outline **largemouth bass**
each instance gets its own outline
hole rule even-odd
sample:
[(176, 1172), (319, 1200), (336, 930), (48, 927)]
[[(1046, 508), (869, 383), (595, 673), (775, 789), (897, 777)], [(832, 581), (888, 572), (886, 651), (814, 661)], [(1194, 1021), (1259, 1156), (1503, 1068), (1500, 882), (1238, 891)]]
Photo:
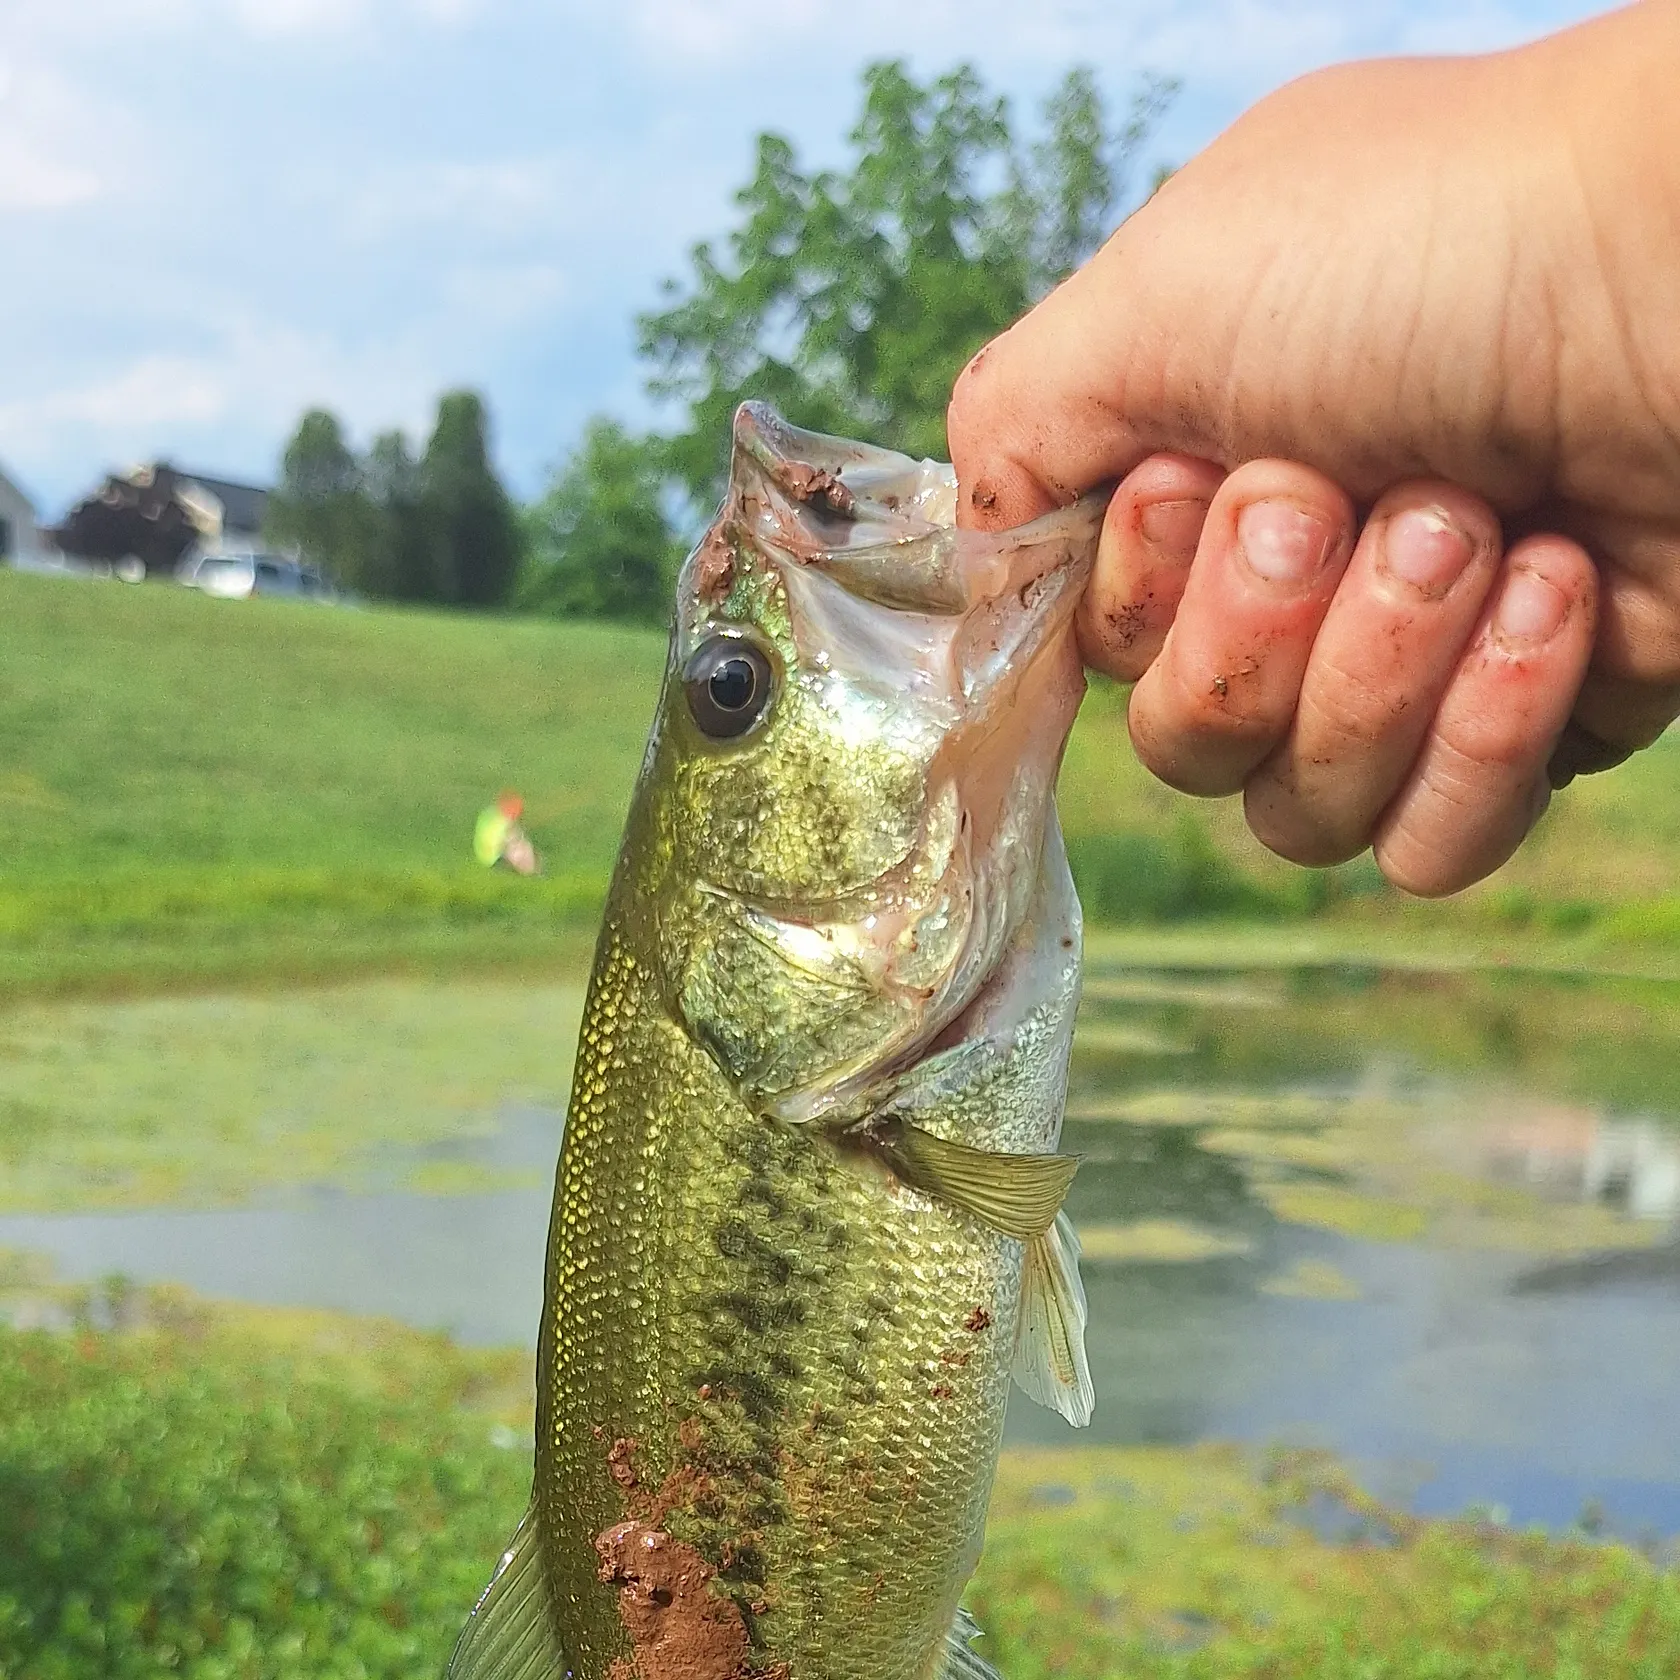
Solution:
[(1055, 816), (1053, 782), (1084, 685), (1071, 624), (1101, 526), (1102, 503), (1088, 500), (1001, 537), (956, 531), (950, 469), (794, 430), (754, 404), (738, 414), (728, 498), (680, 576), (670, 661), (599, 937), (557, 1176), (539, 1350), (533, 1501), (453, 1657), (451, 1680), (909, 1680), (986, 1675), (958, 1600), (977, 1559), (1011, 1380), (1079, 1424), (1092, 1409), (1075, 1236), (1060, 1208), (1076, 1163), (1056, 1151), (1080, 972), (1080, 917)]

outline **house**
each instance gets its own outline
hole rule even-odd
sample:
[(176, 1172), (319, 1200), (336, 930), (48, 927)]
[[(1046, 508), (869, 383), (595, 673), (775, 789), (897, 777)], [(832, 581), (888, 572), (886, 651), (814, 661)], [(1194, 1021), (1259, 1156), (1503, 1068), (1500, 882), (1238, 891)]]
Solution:
[(51, 550), (41, 534), (34, 505), (16, 483), (0, 469), (0, 564), (26, 567), (44, 563), (51, 557)]
[(265, 489), (189, 472), (161, 462), (108, 477), (101, 488), (75, 505), (53, 534), (65, 554), (92, 562), (135, 567), (135, 576), (170, 577), (182, 564), (203, 553), (250, 555), (263, 550), (262, 527), (270, 493)]
[[(193, 502), (201, 516), (202, 546), (206, 552), (241, 555), (262, 552), (265, 548), (263, 530), (270, 494), (269, 490), (199, 474), (182, 472), (176, 494)], [(170, 470), (161, 466), (153, 471)]]

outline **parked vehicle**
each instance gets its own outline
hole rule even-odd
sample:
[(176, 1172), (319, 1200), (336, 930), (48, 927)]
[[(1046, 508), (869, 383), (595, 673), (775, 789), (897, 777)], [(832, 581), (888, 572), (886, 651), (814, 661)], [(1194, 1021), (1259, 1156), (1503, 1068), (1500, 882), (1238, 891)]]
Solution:
[(212, 554), (194, 560), (180, 575), (180, 582), (215, 597), (233, 599), (266, 596), (334, 601), (340, 597), (332, 585), (317, 572), (288, 557), (266, 554)]

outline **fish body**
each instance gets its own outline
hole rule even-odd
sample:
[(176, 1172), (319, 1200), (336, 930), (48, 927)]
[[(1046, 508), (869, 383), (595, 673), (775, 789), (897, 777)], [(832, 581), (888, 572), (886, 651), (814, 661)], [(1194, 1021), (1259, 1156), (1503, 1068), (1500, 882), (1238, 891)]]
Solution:
[(1059, 1209), (1073, 1164), (1056, 1153), (1079, 976), (1079, 912), (1054, 818), (1053, 779), (1083, 685), (1070, 624), (1102, 515), (1084, 503), (1002, 538), (955, 532), (950, 469), (799, 432), (750, 404), (738, 417), (729, 497), (681, 575), (668, 672), (609, 896), (583, 1022), (555, 1192), (539, 1349), (533, 1503), (456, 1650), (451, 1680), (911, 1680), (989, 1672), (969, 1650), (958, 1600), (977, 1559), (1011, 1377), (1080, 1423), (1090, 1414), (1076, 1243)]

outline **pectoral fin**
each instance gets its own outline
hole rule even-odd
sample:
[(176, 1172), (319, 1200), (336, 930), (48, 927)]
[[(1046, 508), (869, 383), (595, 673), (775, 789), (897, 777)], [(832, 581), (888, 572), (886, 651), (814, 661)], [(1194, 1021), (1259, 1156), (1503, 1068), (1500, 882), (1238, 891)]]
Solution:
[(1079, 1157), (1055, 1154), (1015, 1154), (981, 1150), (939, 1137), (896, 1117), (879, 1124), (874, 1136), (881, 1156), (903, 1182), (961, 1208), (999, 1232), (1027, 1243), (1044, 1235), (1054, 1223), (1079, 1164)]
[(1026, 1395), (1058, 1412), (1077, 1428), (1090, 1423), (1095, 1392), (1084, 1347), (1087, 1304), (1078, 1269), (1079, 1243), (1073, 1225), (1061, 1209), (1080, 1157), (1055, 1154), (1014, 1154), (983, 1151), (936, 1136), (896, 1116), (877, 1123), (873, 1136), (880, 1154), (901, 1181), (967, 1211), (993, 1229), (1027, 1244), (1012, 1376)]
[(1078, 1270), (1079, 1242), (1068, 1215), (1060, 1213), (1050, 1228), (1028, 1244), (1012, 1374), (1017, 1385), (1031, 1398), (1063, 1415), (1075, 1428), (1089, 1424), (1094, 1406), (1094, 1388), (1084, 1346), (1088, 1304)]

